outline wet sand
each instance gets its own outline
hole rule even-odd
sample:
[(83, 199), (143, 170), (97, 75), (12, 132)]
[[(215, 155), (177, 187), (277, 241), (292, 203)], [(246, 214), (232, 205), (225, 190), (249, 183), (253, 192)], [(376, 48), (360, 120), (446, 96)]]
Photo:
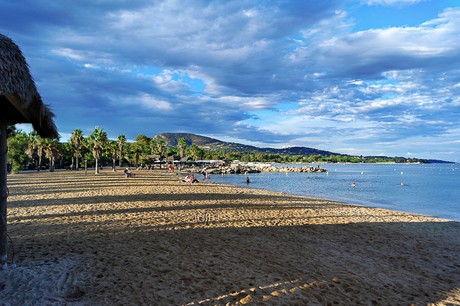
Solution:
[(460, 223), (376, 208), (370, 208), (273, 192), (208, 183), (190, 184), (180, 183), (175, 173), (138, 171), (134, 178), (125, 179), (121, 171), (104, 170), (100, 175), (78, 171), (27, 173), (9, 176), (8, 221), (11, 241), (9, 256), (18, 267), (0, 271), (0, 305), (244, 305), (460, 305)]

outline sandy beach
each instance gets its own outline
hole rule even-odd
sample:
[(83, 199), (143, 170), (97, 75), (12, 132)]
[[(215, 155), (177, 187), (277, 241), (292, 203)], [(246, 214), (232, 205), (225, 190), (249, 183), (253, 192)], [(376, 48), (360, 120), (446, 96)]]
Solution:
[(312, 305), (460, 305), (460, 223), (382, 209), (362, 207), (280, 193), (208, 183), (190, 184), (180, 183), (176, 173), (137, 171), (134, 178), (124, 178), (122, 171), (103, 170), (100, 175), (82, 171), (65, 171), (16, 174), (8, 176), (8, 229), (11, 240), (10, 257), (16, 265), (0, 272), (0, 305)]

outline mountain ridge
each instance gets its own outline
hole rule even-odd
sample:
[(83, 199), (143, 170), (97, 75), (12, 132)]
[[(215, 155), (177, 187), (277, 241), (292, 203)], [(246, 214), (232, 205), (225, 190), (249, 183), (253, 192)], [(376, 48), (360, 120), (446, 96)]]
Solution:
[[(360, 158), (381, 159), (399, 159), (402, 163), (410, 159), (402, 157), (376, 156), (355, 156), (307, 147), (299, 146), (290, 147), (279, 149), (266, 147), (262, 148), (254, 146), (222, 141), (211, 137), (188, 133), (162, 133), (152, 137), (155, 139), (162, 139), (169, 146), (177, 147), (178, 139), (183, 138), (186, 140), (187, 146), (194, 144), (202, 148), (210, 150), (222, 150), (231, 152), (250, 153), (258, 153), (288, 155), (307, 156), (311, 155), (332, 156), (344, 156)], [(426, 159), (412, 158), (412, 162), (435, 163), (455, 163), (455, 162), (433, 159)]]
[(183, 137), (186, 141), (188, 146), (194, 144), (205, 149), (218, 150), (218, 149), (230, 151), (247, 152), (257, 152), (271, 154), (307, 155), (317, 154), (322, 155), (337, 155), (338, 153), (307, 147), (300, 146), (290, 147), (280, 149), (265, 147), (267, 148), (262, 148), (254, 146), (231, 142), (227, 142), (205, 136), (189, 133), (160, 133), (152, 138), (164, 140), (166, 145), (176, 147), (179, 139)]

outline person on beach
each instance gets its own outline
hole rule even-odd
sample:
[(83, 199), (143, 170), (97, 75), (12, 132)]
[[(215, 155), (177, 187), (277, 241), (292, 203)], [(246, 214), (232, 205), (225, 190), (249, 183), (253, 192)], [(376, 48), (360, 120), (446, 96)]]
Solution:
[(126, 168), (124, 171), (125, 177), (128, 178), (133, 176), (132, 172), (129, 171), (129, 168)]
[(189, 177), (188, 173), (184, 178), (179, 181), (183, 182), (188, 183), (190, 178)]
[(184, 179), (180, 180), (183, 182), (192, 184), (193, 183), (198, 183), (199, 181), (195, 178), (193, 174), (187, 174)]
[(189, 179), (190, 184), (194, 183), (198, 183), (199, 181), (195, 178), (193, 174), (190, 175), (190, 181)]

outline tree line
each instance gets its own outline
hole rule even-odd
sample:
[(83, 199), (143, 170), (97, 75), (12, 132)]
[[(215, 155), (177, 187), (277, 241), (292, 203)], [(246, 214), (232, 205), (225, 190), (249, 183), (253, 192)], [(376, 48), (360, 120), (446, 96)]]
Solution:
[(177, 147), (167, 146), (164, 140), (140, 134), (135, 138), (134, 142), (128, 142), (126, 136), (121, 134), (114, 140), (109, 139), (106, 132), (99, 127), (95, 127), (94, 131), (86, 137), (80, 129), (73, 130), (68, 142), (61, 142), (57, 139), (47, 139), (41, 137), (35, 132), (26, 133), (11, 127), (8, 141), (8, 161), (11, 165), (13, 173), (22, 170), (39, 170), (47, 169), (52, 172), (57, 168), (79, 169), (85, 166), (95, 168), (95, 173), (99, 173), (100, 166), (110, 166), (114, 171), (118, 167), (132, 166), (137, 167), (142, 164), (152, 163), (154, 157), (162, 161), (168, 157), (173, 156), (177, 159), (187, 156), (194, 160), (204, 158), (204, 150), (194, 144), (188, 145), (184, 138), (179, 139)]
[(78, 169), (85, 166), (95, 168), (95, 173), (99, 173), (99, 168), (109, 166), (114, 170), (118, 167), (132, 166), (137, 167), (142, 164), (152, 163), (154, 158), (162, 161), (166, 158), (172, 157), (176, 160), (187, 156), (192, 160), (204, 159), (209, 160), (239, 160), (243, 162), (309, 163), (319, 162), (338, 163), (367, 163), (388, 162), (403, 163), (426, 162), (420, 159), (397, 157), (372, 157), (341, 155), (322, 155), (318, 154), (306, 155), (274, 154), (262, 152), (241, 152), (222, 149), (204, 149), (192, 143), (188, 145), (185, 138), (180, 138), (176, 147), (172, 146), (167, 146), (164, 140), (139, 134), (133, 142), (128, 142), (124, 134), (120, 134), (115, 141), (107, 138), (107, 133), (101, 128), (96, 126), (92, 133), (86, 136), (80, 129), (73, 130), (68, 142), (61, 142), (57, 139), (48, 139), (42, 138), (35, 132), (26, 133), (11, 126), (9, 130), (8, 147), (8, 161), (14, 173), (23, 170), (39, 170), (47, 169), (52, 172), (56, 168)]
[(227, 151), (223, 149), (217, 150), (211, 150), (205, 150), (205, 159), (220, 159), (227, 158), (231, 160), (239, 160), (243, 162), (264, 162), (287, 163), (336, 163), (423, 163), (428, 161), (414, 158), (375, 156), (356, 156), (337, 154), (323, 155), (319, 154), (301, 155), (255, 152), (247, 152)]

